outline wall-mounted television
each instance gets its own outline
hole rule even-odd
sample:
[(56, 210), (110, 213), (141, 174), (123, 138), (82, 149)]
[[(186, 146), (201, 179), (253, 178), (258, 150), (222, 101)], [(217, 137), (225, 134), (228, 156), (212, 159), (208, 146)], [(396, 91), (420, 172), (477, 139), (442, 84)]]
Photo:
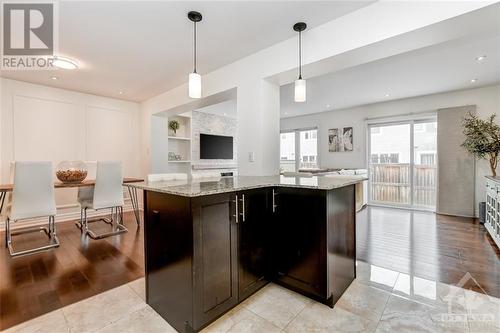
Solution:
[(233, 159), (233, 136), (225, 136), (205, 134), (200, 134), (200, 159)]

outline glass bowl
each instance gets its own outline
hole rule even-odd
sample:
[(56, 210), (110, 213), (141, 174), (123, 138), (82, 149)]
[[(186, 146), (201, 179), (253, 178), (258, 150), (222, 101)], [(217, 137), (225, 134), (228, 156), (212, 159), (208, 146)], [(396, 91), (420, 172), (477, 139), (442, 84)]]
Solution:
[(57, 165), (56, 172), (56, 177), (62, 182), (66, 184), (72, 184), (81, 183), (87, 176), (88, 172), (87, 165), (82, 161), (63, 161)]

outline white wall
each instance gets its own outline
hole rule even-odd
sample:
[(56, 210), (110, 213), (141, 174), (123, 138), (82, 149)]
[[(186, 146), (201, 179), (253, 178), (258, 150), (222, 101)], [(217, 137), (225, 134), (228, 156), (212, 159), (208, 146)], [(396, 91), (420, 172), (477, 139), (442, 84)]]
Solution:
[[(123, 172), (126, 177), (137, 177), (141, 176), (139, 159), (141, 155), (140, 136), (140, 112), (138, 104), (124, 101), (6, 79), (1, 79), (0, 139), (0, 183), (9, 183), (10, 161), (21, 160), (52, 160), (55, 169), (60, 160), (121, 160), (123, 164)], [(79, 214), (75, 189), (57, 189), (56, 194), (56, 203), (58, 207), (58, 220), (76, 218)]]
[(151, 116), (151, 173), (164, 173), (168, 172), (168, 129), (168, 119), (163, 116)]
[[(477, 114), (483, 118), (495, 112), (498, 116), (497, 121), (500, 122), (500, 85), (481, 88), (430, 95), (344, 109), (325, 112), (299, 117), (281, 119), (280, 130), (313, 127), (318, 127), (319, 160), (321, 167), (344, 168), (366, 168), (366, 118), (397, 116), (414, 112), (435, 111), (440, 108), (468, 105), (477, 105)], [(354, 151), (332, 153), (328, 152), (328, 129), (341, 127), (352, 126), (354, 133), (353, 139), (354, 143)], [(481, 160), (476, 163), (476, 208), (479, 201), (485, 201), (485, 183), (484, 176), (490, 174), (489, 166), (487, 161)]]

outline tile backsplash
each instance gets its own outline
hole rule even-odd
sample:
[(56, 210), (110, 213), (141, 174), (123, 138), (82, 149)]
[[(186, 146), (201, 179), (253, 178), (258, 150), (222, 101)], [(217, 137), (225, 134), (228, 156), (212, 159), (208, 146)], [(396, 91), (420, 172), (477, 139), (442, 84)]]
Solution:
[[(216, 170), (221, 172), (228, 171), (236, 172), (238, 151), (237, 150), (237, 120), (233, 118), (195, 111), (193, 111), (191, 124), (192, 128), (192, 159), (193, 173), (203, 172), (205, 170), (212, 172)], [(200, 160), (200, 133), (207, 134), (229, 136), (233, 136), (233, 159), (229, 160), (222, 159), (204, 160)]]

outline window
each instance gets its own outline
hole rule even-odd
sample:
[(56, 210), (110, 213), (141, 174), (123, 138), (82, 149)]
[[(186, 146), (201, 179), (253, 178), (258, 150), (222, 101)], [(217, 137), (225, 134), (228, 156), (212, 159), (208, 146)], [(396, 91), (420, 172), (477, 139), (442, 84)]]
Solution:
[(307, 169), (318, 168), (318, 163), (317, 148), (318, 143), (317, 138), (317, 129), (299, 130), (301, 129), (288, 132), (282, 132), (280, 136), (280, 168), (281, 172), (288, 171), (294, 172), (300, 169)]
[(316, 129), (312, 130), (298, 130), (299, 136), (298, 154), (302, 157), (299, 169), (312, 169), (318, 167), (317, 160), (317, 130)]
[(435, 155), (434, 153), (424, 153), (420, 154), (420, 164), (423, 165), (434, 165), (436, 164)]
[(371, 154), (371, 163), (377, 164), (378, 163), (386, 164), (399, 163), (399, 153), (383, 153), (379, 154)]
[(414, 125), (414, 132), (424, 132), (425, 130), (424, 124), (422, 123), (417, 123), (415, 124)]
[(390, 154), (389, 159), (390, 162), (388, 163), (399, 163), (399, 154), (395, 153), (397, 154)]
[(426, 124), (426, 132), (433, 133), (437, 132), (437, 122), (432, 122), (434, 123), (430, 123)]

